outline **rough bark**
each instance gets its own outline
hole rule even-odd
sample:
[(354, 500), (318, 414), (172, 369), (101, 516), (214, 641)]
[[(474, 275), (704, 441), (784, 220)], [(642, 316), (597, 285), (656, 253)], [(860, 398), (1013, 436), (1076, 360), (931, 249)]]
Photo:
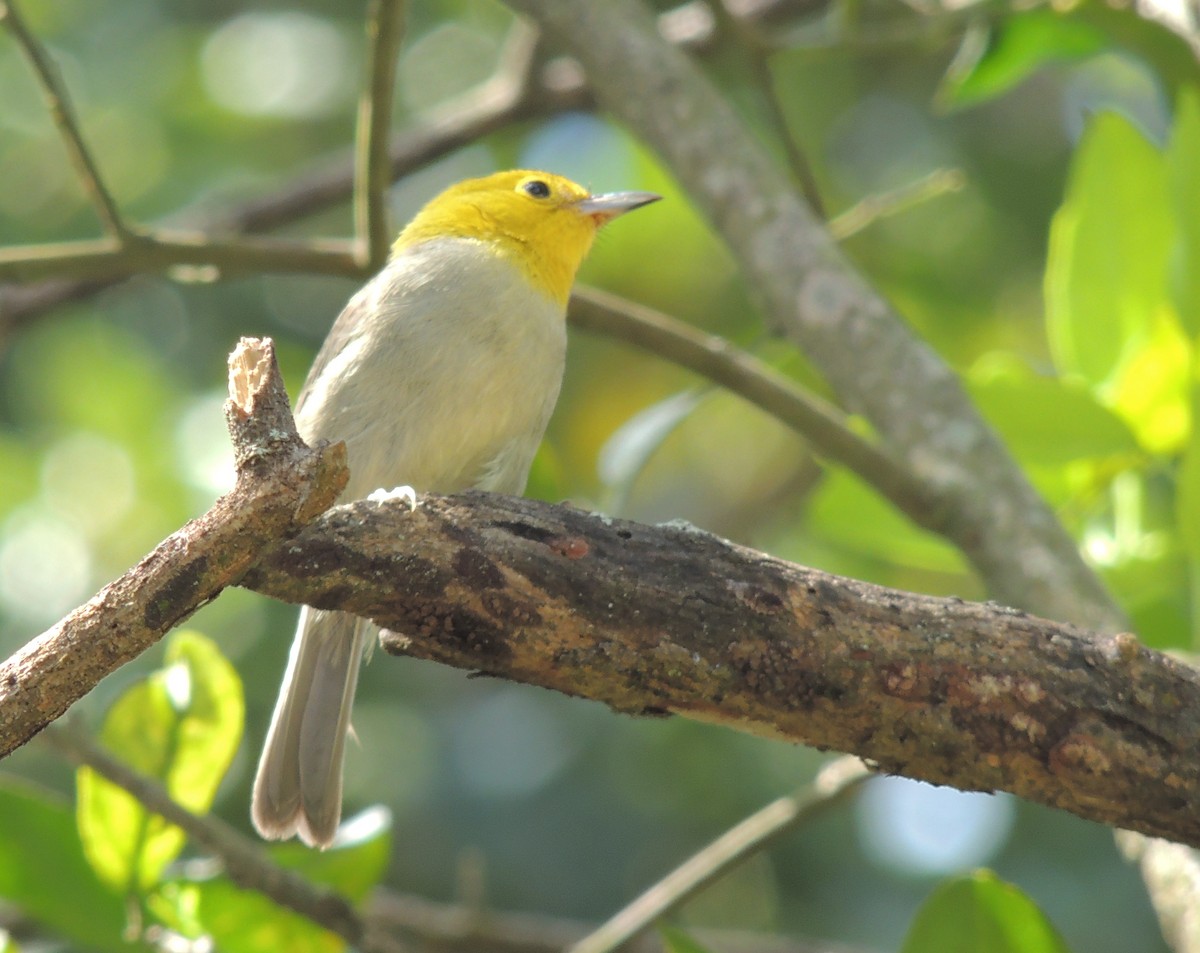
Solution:
[(790, 564), (683, 525), (646, 526), (528, 500), (471, 494), (461, 497), (428, 497), (411, 513), (406, 504), (358, 503), (333, 509), (264, 556), (242, 584), (285, 600), (359, 612), (383, 625), (385, 649), (600, 701), (619, 711), (646, 714), (675, 713), (778, 739), (859, 754), (885, 771), (970, 790), (1006, 790), (1107, 824), (1200, 845), (1200, 764), (1193, 755), (1200, 728), (1200, 672), (1143, 646), (1131, 635), (1105, 636), (1003, 607), (899, 592)]

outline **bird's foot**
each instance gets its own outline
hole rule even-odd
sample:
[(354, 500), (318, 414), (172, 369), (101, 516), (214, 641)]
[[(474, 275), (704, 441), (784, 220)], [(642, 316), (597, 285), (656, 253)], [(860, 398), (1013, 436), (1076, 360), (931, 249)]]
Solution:
[(418, 502), (417, 493), (413, 487), (405, 485), (392, 488), (391, 490), (380, 488), (374, 491), (367, 497), (368, 502), (383, 503), (398, 499), (407, 500), (411, 512), (416, 509)]

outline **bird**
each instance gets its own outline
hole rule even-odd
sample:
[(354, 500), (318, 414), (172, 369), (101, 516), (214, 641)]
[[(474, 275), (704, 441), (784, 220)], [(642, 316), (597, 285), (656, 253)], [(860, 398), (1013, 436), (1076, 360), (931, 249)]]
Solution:
[[(296, 425), (305, 441), (345, 441), (350, 477), (341, 500), (359, 500), (381, 487), (401, 485), (405, 492), (453, 493), (473, 488), (519, 496), (557, 399), (564, 371), (566, 306), (578, 270), (600, 228), (619, 215), (658, 200), (660, 195), (636, 191), (595, 194), (563, 176), (535, 170), (510, 170), (456, 183), (426, 203), (399, 234), (385, 267), (352, 298), (334, 322), (311, 367), (296, 404)], [(252, 788), (251, 818), (260, 836), (277, 841), (295, 836), (311, 847), (332, 845), (341, 817), (343, 759), (359, 668), (375, 627), (350, 614), (304, 606)]]

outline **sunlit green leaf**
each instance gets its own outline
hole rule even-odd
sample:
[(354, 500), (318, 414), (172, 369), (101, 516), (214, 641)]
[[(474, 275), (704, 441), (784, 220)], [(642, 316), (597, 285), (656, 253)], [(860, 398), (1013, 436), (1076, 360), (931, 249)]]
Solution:
[(968, 380), (971, 395), (988, 420), (999, 430), (1018, 459), (1027, 464), (1056, 466), (1083, 459), (1134, 456), (1140, 453), (1138, 443), (1130, 429), (1120, 417), (1097, 401), (1092, 392), (1083, 385), (1053, 377), (1036, 375), (1019, 363), (989, 361), (974, 368)]
[(699, 943), (691, 934), (679, 928), (669, 925), (661, 925), (659, 930), (666, 953), (711, 953), (710, 949)]
[[(161, 781), (174, 799), (194, 812), (206, 812), (237, 747), (242, 729), (243, 705), (240, 679), (212, 642), (197, 633), (184, 631), (171, 637), (162, 669), (128, 689), (113, 705), (105, 719), (100, 738), (107, 748), (137, 771)], [(136, 799), (85, 767), (78, 774), (80, 831), (87, 856), (102, 879), (121, 891), (142, 892), (152, 885), (184, 846), (184, 832), (149, 812)]]
[(1187, 439), (1191, 425), (1190, 391), (1193, 348), (1173, 315), (1164, 309), (1153, 323), (1136, 348), (1131, 349), (1123, 366), (1106, 394), (1109, 403), (1133, 429), (1142, 445), (1152, 452), (1170, 454), (1177, 452)]
[(970, 106), (1000, 96), (1049, 63), (1080, 58), (1106, 48), (1110, 42), (1097, 27), (1049, 8), (1038, 8), (1002, 18), (989, 27), (969, 32), (939, 92), (939, 102), (952, 107)]
[(224, 953), (256, 953), (263, 950), (285, 950), (291, 953), (339, 953), (346, 948), (346, 942), (339, 936), (317, 925), (306, 917), (277, 905), (260, 893), (240, 888), (228, 880), (222, 879), (197, 885), (201, 917), (206, 932)]
[(860, 554), (934, 571), (961, 572), (964, 565), (961, 555), (951, 546), (938, 537), (915, 526), (856, 477), (840, 470), (831, 470), (814, 495), (808, 509), (807, 530), (834, 544)]
[(200, 900), (197, 885), (187, 880), (166, 880), (161, 882), (144, 898), (146, 911), (161, 926), (185, 937), (195, 939), (207, 935), (198, 914)]
[(315, 851), (296, 842), (274, 845), (271, 854), (280, 865), (297, 871), (311, 881), (329, 886), (354, 902), (362, 901), (378, 883), (386, 868), (391, 851), (391, 815), (385, 808), (375, 807), (363, 811), (342, 823), (332, 848), (322, 851)]
[(135, 951), (147, 948), (125, 938), (126, 915), (123, 901), (100, 883), (84, 856), (71, 807), (48, 793), (20, 783), (10, 777), (0, 780), (0, 896), (55, 934), (97, 951)]
[(1166, 155), (1171, 208), (1175, 218), (1176, 236), (1170, 259), (1170, 288), (1180, 319), (1190, 335), (1194, 337), (1200, 332), (1200, 93), (1194, 87), (1183, 90), (1177, 101), (1174, 123)]
[(1079, 375), (1095, 387), (1110, 383), (1131, 351), (1141, 344), (1166, 305), (1166, 262), (1172, 231), (1163, 157), (1126, 118), (1106, 112), (1093, 118), (1072, 163), (1066, 198), (1053, 219), (1045, 283), (1048, 333), (1056, 362), (1063, 372)]
[(1054, 927), (1034, 903), (1018, 888), (1002, 881), (989, 871), (978, 872), (948, 881), (937, 888), (918, 911), (902, 948), (902, 953), (1068, 953), (1068, 948)]
[(1074, 159), (1066, 199), (1054, 217), (1046, 276), (1047, 329), (1057, 365), (1066, 375), (1079, 375), (1134, 431), (1142, 445), (1155, 453), (1177, 452), (1190, 428), (1189, 387), (1192, 347), (1177, 318), (1168, 289), (1168, 265), (1176, 230), (1168, 192), (1166, 159), (1126, 119), (1114, 114), (1102, 114), (1093, 119)]
[[(198, 919), (223, 953), (256, 953), (261, 950), (286, 950), (290, 953), (336, 953), (345, 948), (345, 941), (298, 914), (280, 907), (259, 893), (242, 889), (222, 877), (198, 883)], [(318, 852), (297, 844), (283, 844), (271, 848), (271, 858), (282, 866), (296, 871), (312, 882), (329, 886), (353, 902), (359, 902), (378, 884), (386, 869), (391, 845), (390, 823), (385, 811), (373, 810), (348, 821), (331, 849)]]

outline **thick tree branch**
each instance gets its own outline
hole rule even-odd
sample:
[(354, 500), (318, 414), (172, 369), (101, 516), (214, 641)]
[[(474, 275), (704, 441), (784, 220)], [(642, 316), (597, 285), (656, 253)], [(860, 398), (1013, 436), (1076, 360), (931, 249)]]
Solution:
[(908, 594), (810, 570), (737, 546), (686, 525), (644, 526), (541, 503), (482, 494), (426, 498), (418, 508), (365, 501), (329, 510), (306, 525), (345, 485), (341, 445), (309, 451), (296, 435), (269, 345), (249, 339), (231, 357), (230, 423), (240, 472), (236, 489), (83, 607), (0, 666), (0, 755), (17, 747), (113, 670), (233, 582), (282, 599), (355, 612), (386, 626), (386, 649), (599, 700), (622, 712), (681, 714), (776, 738), (856, 753), (888, 771), (971, 790), (1004, 789), (1108, 824), (1200, 845), (1200, 765), (1192, 755), (1200, 724), (1200, 672), (1142, 646), (1129, 634), (1109, 638), (1000, 607)]
[(807, 569), (737, 546), (685, 525), (646, 526), (528, 500), (471, 494), (460, 497), (427, 497), (419, 507), (361, 502), (333, 509), (265, 555), (242, 584), (279, 599), (357, 612), (386, 627), (385, 649), (604, 702), (620, 712), (679, 714), (774, 738), (858, 754), (890, 772), (970, 790), (1006, 790), (1101, 822), (1200, 845), (1200, 766), (1193, 754), (1200, 727), (1200, 672), (1140, 645), (1131, 634), (1107, 637), (1003, 607), (909, 594)]
[(342, 491), (347, 477), (344, 444), (309, 449), (298, 436), (271, 343), (245, 338), (231, 356), (226, 415), (235, 450), (238, 472), (237, 484), (205, 514), (166, 539), (138, 565), (0, 665), (0, 757), (20, 746), (94, 687), (106, 675), (145, 650), (186, 617), (239, 579), (265, 548), (330, 505)]
[(582, 63), (598, 101), (655, 150), (727, 242), (763, 302), (770, 323), (808, 352), (850, 411), (863, 413), (897, 454), (942, 500), (943, 533), (958, 544), (996, 598), (1050, 616), (1109, 630), (1124, 628), (1124, 616), (1082, 560), (1073, 542), (970, 403), (955, 375), (845, 260), (830, 235), (722, 95), (683, 52), (664, 41), (646, 7), (635, 0), (507, 0), (510, 7), (531, 17)]
[(1174, 953), (1200, 953), (1200, 910), (1195, 899), (1200, 895), (1200, 856), (1194, 848), (1121, 830), (1117, 835), (1118, 846), (1127, 859), (1138, 864), (1165, 939)]

